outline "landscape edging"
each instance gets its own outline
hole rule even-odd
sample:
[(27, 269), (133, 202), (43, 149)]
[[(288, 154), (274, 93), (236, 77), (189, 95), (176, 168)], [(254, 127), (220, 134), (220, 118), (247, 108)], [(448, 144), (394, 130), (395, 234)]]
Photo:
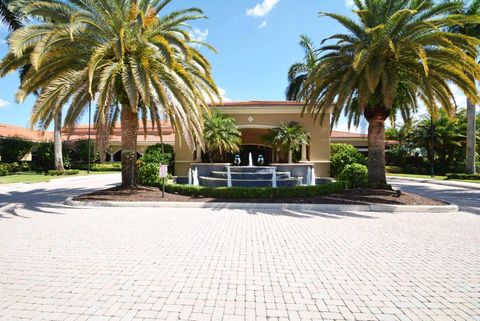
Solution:
[(120, 207), (133, 208), (131, 207), (145, 208), (149, 207), (154, 208), (195, 208), (218, 209), (252, 209), (305, 210), (328, 211), (338, 211), (381, 212), (393, 213), (398, 212), (446, 213), (454, 213), (459, 211), (459, 207), (453, 204), (445, 205), (386, 205), (382, 204), (362, 205), (326, 204), (287, 203), (245, 203), (205, 202), (122, 202), (100, 201), (76, 201), (71, 196), (63, 203), (68, 206), (83, 207)]
[(471, 189), (479, 189), (480, 191), (480, 184), (476, 183), (464, 182), (459, 181), (443, 180), (439, 180), (424, 178), (407, 177), (401, 176), (388, 176), (387, 174), (387, 180), (403, 180), (416, 182), (423, 183), (434, 184), (446, 186), (462, 188)]

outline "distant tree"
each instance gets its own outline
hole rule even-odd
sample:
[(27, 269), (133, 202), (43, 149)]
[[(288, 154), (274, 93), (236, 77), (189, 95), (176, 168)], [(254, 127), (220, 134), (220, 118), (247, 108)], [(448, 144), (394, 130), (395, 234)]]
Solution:
[[(476, 22), (472, 23), (464, 23), (455, 25), (449, 28), (450, 31), (458, 34), (480, 38), (480, 25), (478, 17), (480, 16), (480, 0), (448, 0), (448, 1), (458, 5), (458, 8), (452, 12), (454, 14), (463, 15), (470, 18)], [(476, 131), (476, 104), (467, 96), (467, 118), (466, 139), (466, 163), (465, 170), (467, 174), (475, 174), (476, 170), (476, 140), (477, 136)], [(475, 77), (469, 73), (469, 78), (475, 81)]]

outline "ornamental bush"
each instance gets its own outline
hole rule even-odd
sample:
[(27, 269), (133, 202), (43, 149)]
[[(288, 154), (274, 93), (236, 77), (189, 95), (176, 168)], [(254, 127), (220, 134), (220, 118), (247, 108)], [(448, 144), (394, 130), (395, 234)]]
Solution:
[(22, 161), (25, 156), (31, 152), (34, 145), (34, 143), (19, 137), (6, 137), (4, 138), (0, 138), (0, 157), (2, 162), (9, 163)]
[(54, 170), (50, 170), (45, 174), (48, 176), (70, 176), (79, 174), (79, 170), (66, 170), (62, 171)]
[(143, 162), (139, 167), (138, 172), (138, 176), (139, 182), (141, 185), (150, 186), (156, 186), (161, 183), (160, 182), (159, 169), (159, 163), (147, 163)]
[(331, 144), (331, 175), (336, 178), (343, 170), (346, 166), (355, 163), (365, 165), (367, 164), (367, 158), (361, 153), (353, 146), (349, 144)]
[(480, 174), (473, 174), (455, 173), (449, 173), (445, 175), (448, 177), (446, 178), (450, 179), (469, 180), (480, 180)]
[(338, 176), (338, 180), (343, 181), (347, 181), (352, 188), (366, 186), (368, 182), (368, 170), (366, 166), (361, 164), (353, 163), (355, 164), (350, 164), (346, 166)]

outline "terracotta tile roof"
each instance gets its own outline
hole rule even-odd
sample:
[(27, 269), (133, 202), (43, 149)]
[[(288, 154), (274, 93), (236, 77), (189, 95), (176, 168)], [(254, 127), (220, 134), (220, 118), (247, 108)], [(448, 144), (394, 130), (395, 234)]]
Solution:
[(303, 106), (304, 104), (303, 102), (289, 101), (242, 101), (238, 102), (225, 102), (222, 104), (215, 105), (213, 106), (222, 107), (237, 107), (258, 106), (272, 107), (285, 106)]
[(340, 131), (333, 130), (332, 132), (331, 130), (331, 138), (368, 138), (368, 135), (364, 134), (348, 132)]
[(48, 131), (43, 131), (26, 128), (5, 124), (0, 124), (0, 137), (18, 137), (29, 140), (37, 142), (44, 141), (49, 141), (53, 140), (53, 133)]

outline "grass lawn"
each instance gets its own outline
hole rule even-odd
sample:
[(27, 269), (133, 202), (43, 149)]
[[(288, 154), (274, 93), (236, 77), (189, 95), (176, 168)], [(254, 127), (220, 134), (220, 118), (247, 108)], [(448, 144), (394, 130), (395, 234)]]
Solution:
[[(408, 174), (397, 174), (391, 173), (393, 174), (387, 174), (387, 176), (400, 177), (407, 177), (416, 178), (427, 179), (431, 179), (431, 177), (430, 175), (426, 175)], [(453, 179), (450, 181), (457, 181), (473, 183), (480, 183), (480, 180), (465, 180)], [(435, 176), (435, 179), (440, 180), (447, 180), (447, 177), (445, 176)]]
[[(71, 177), (87, 175), (87, 171), (81, 170), (78, 175), (66, 176), (50, 176), (39, 173), (31, 172), (13, 174), (15, 175), (0, 176), (0, 184), (21, 183), (31, 183), (44, 182), (48, 182), (53, 179), (63, 178), (67, 177)], [(116, 172), (91, 172), (90, 175), (107, 174), (111, 174)]]

